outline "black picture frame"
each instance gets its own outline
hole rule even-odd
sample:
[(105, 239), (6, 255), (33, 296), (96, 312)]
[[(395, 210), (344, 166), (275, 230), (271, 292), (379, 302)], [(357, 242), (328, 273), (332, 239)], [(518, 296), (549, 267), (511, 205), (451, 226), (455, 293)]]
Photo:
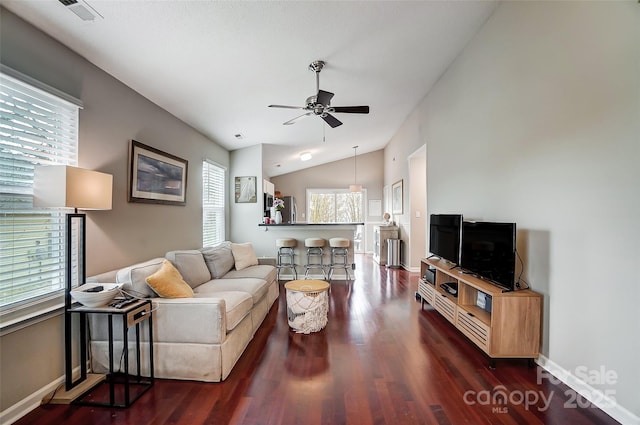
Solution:
[(188, 161), (173, 155), (131, 139), (129, 165), (129, 179), (128, 202), (135, 202), (186, 206), (186, 201), (188, 166)]

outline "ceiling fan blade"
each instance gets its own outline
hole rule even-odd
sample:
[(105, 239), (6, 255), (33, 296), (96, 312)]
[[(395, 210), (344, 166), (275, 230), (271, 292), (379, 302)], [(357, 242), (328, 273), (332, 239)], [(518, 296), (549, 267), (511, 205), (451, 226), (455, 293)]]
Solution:
[(368, 114), (369, 112), (369, 106), (345, 106), (343, 107), (332, 107), (334, 113), (351, 113)]
[(343, 124), (342, 123), (342, 122), (337, 119), (333, 116), (327, 113), (328, 114), (325, 114), (321, 115), (322, 119), (330, 126), (333, 128), (337, 127)]
[(325, 106), (329, 105), (330, 102), (334, 95), (334, 93), (328, 92), (323, 90), (319, 90), (317, 96), (317, 103), (319, 103)]
[(288, 121), (283, 123), (283, 125), (291, 125), (300, 120), (304, 118), (313, 114), (313, 112), (309, 112), (294, 118)]
[(305, 107), (294, 106), (280, 105), (268, 105), (268, 107), (275, 108), (295, 109), (305, 109)]

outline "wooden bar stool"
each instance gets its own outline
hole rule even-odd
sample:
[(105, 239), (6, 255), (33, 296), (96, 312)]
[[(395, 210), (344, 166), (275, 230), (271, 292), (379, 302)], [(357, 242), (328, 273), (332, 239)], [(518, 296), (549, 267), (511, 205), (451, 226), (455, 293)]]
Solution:
[(327, 281), (327, 277), (323, 260), (323, 248), (326, 242), (323, 238), (306, 238), (305, 241), (306, 252), (306, 256), (305, 273), (304, 278), (307, 279), (311, 269), (319, 269), (322, 271), (323, 279)]
[(330, 254), (330, 260), (328, 280), (332, 279), (333, 272), (336, 268), (345, 270), (347, 280), (350, 280), (348, 257), (348, 249), (350, 245), (349, 239), (343, 238), (330, 238), (329, 244), (331, 249)]
[(283, 269), (289, 269), (293, 276), (293, 280), (297, 279), (297, 274), (295, 260), (295, 248), (297, 245), (297, 240), (292, 238), (276, 239), (276, 245), (278, 249), (277, 256), (277, 279), (280, 280), (280, 274)]

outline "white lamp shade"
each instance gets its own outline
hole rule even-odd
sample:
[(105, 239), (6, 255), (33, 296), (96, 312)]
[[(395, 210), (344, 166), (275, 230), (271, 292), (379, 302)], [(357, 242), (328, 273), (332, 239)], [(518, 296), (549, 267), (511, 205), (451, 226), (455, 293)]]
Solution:
[(74, 208), (86, 210), (112, 210), (112, 187), (113, 175), (64, 165), (54, 165), (52, 166), (36, 166), (34, 174), (34, 207)]
[(350, 193), (351, 192), (361, 192), (362, 190), (362, 185), (358, 184), (353, 184), (349, 186)]

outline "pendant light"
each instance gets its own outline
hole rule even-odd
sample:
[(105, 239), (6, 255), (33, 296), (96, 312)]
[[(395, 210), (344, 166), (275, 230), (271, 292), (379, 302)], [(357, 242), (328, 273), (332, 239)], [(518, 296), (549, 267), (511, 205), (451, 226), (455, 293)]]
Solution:
[(354, 153), (354, 184), (350, 185), (349, 188), (350, 192), (361, 192), (362, 190), (362, 185), (357, 184), (357, 168), (356, 151), (358, 147), (358, 145), (354, 146), (353, 145)]

